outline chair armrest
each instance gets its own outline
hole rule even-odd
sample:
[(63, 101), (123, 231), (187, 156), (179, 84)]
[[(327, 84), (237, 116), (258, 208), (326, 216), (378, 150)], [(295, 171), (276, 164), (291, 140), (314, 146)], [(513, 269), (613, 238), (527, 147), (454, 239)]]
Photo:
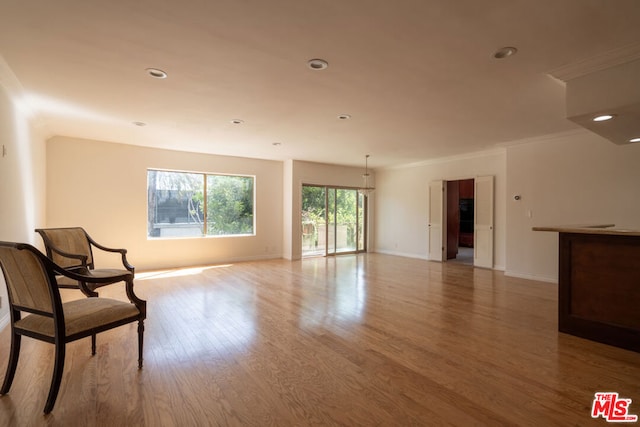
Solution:
[(135, 268), (129, 263), (126, 257), (127, 250), (122, 248), (111, 248), (100, 244), (94, 240), (88, 234), (87, 237), (90, 244), (101, 250), (108, 252), (119, 253), (121, 254), (123, 266), (132, 273), (134, 273)]
[(118, 281), (126, 281), (129, 277), (133, 277), (133, 273), (129, 272), (123, 272), (122, 274), (115, 276), (101, 277), (92, 275), (88, 269), (78, 270), (66, 269), (56, 264), (51, 261), (52, 267), (55, 273), (72, 279), (79, 282), (103, 284), (107, 284), (114, 283)]
[(143, 318), (146, 318), (146, 302), (138, 297), (133, 290), (134, 284), (133, 280), (134, 276), (133, 272), (127, 272), (117, 276), (101, 277), (97, 277), (90, 274), (90, 270), (85, 270), (88, 274), (83, 274), (78, 272), (65, 269), (47, 258), (45, 258), (45, 262), (49, 263), (54, 272), (77, 281), (83, 292), (92, 292), (86, 287), (86, 283), (102, 283), (109, 284), (114, 282), (114, 279), (119, 279), (116, 281), (124, 281), (126, 293), (129, 300), (132, 303), (139, 309), (143, 316)]
[(88, 257), (86, 255), (69, 253), (61, 250), (49, 243), (49, 247), (51, 251), (56, 253), (57, 254), (66, 258), (76, 259), (80, 260), (82, 266), (87, 266), (87, 259)]

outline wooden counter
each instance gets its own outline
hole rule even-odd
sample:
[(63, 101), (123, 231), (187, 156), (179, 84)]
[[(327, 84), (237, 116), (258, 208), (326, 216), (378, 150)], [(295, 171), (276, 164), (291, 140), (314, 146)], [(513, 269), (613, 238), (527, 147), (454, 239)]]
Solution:
[(604, 343), (640, 352), (640, 231), (615, 229), (610, 223), (602, 225), (590, 225), (547, 227), (534, 227), (533, 231), (550, 231), (559, 232), (559, 331)]

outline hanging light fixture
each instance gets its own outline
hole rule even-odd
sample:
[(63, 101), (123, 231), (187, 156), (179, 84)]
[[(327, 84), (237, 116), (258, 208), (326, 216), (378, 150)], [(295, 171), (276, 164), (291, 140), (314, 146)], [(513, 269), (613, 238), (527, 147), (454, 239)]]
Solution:
[(368, 153), (365, 158), (365, 173), (362, 175), (364, 180), (364, 187), (358, 189), (359, 193), (364, 196), (368, 196), (375, 191), (375, 188), (370, 186), (369, 183), (369, 179), (370, 175), (368, 171), (368, 159), (370, 156)]

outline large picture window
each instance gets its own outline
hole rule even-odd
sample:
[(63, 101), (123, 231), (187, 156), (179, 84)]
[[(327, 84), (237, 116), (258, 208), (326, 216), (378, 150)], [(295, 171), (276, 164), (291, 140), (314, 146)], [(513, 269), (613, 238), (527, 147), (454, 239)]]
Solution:
[(254, 177), (180, 172), (156, 170), (148, 170), (148, 227), (147, 234), (149, 238), (188, 237), (243, 235), (254, 235)]

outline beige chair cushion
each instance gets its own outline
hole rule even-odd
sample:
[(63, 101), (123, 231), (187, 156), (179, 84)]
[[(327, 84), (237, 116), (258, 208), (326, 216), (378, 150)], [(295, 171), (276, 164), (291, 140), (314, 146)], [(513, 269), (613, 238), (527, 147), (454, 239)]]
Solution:
[[(133, 304), (112, 299), (106, 298), (88, 298), (71, 301), (63, 304), (63, 309), (65, 320), (66, 336), (93, 329), (114, 322), (139, 315), (139, 311)], [(29, 314), (22, 319), (15, 323), (16, 327), (48, 336), (54, 337), (53, 319), (47, 317), (34, 314)]]

